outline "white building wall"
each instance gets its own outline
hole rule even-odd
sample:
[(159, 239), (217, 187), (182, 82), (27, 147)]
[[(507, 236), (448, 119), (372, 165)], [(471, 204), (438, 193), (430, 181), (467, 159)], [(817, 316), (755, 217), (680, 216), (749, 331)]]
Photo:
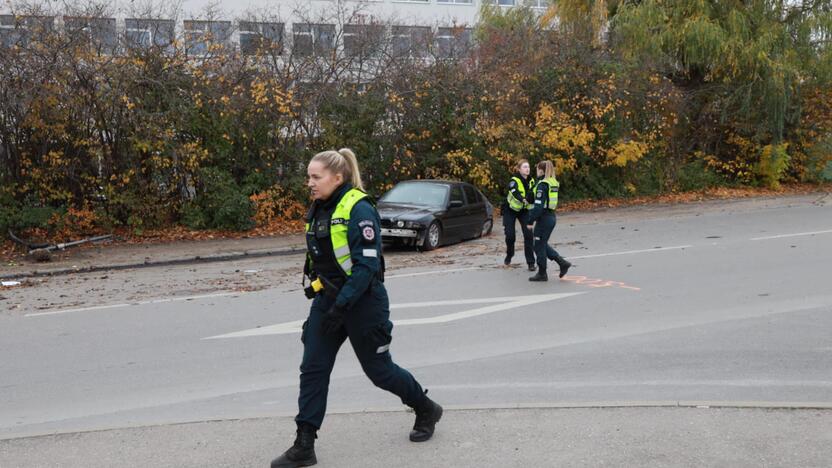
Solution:
[[(213, 9), (213, 19), (236, 19), (250, 12), (279, 17), (286, 23), (294, 23), (296, 11), (307, 12), (316, 17), (323, 11), (338, 8), (348, 11), (359, 10), (374, 18), (384, 21), (391, 20), (403, 25), (472, 25), (476, 23), (479, 10), (483, 2), (499, 3), (508, 9), (513, 4), (527, 4), (540, 7), (548, 0), (429, 0), (425, 1), (411, 0), (257, 0), (231, 1), (200, 0), (183, 0), (180, 19), (197, 19), (206, 17), (206, 11)], [(175, 2), (153, 1), (146, 3), (139, 1), (119, 0), (106, 3), (108, 9), (115, 18), (131, 17), (145, 5), (150, 4), (169, 10)], [(0, 14), (10, 14), (15, 2), (1, 1), (0, 6)], [(57, 9), (62, 2), (48, 1), (45, 4)]]
[[(284, 23), (284, 40), (290, 43), (294, 32), (293, 23), (314, 23), (333, 24), (340, 30), (343, 24), (355, 23), (378, 22), (404, 26), (431, 26), (435, 32), (444, 27), (471, 27), (476, 24), (483, 2), (498, 3), (504, 8), (511, 8), (514, 3), (524, 2), (543, 11), (543, 6), (549, 0), (426, 0), (260, 0), (228, 1), (204, 0), (182, 0), (181, 4), (162, 0), (120, 0), (104, 4), (104, 16), (116, 19), (115, 34), (122, 37), (129, 27), (125, 20), (131, 18), (147, 18), (145, 6), (151, 6), (155, 19), (174, 19), (176, 33), (184, 32), (183, 21), (194, 20), (230, 21), (230, 42), (239, 44), (238, 24), (240, 20), (268, 21)], [(0, 37), (15, 25), (7, 15), (15, 11), (13, 1), (0, 3)], [(46, 0), (42, 3), (48, 9), (41, 14), (55, 16), (54, 25), (58, 28), (65, 26), (61, 2)], [(78, 0), (78, 5), (85, 5), (84, 0)]]

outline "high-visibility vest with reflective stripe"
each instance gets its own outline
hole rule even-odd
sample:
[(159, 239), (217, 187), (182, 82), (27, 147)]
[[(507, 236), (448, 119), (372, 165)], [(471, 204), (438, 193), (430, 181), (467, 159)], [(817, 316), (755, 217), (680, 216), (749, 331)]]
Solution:
[(548, 186), (548, 209), (555, 210), (557, 206), (558, 202), (559, 183), (554, 176), (550, 178), (542, 179), (541, 183), (545, 182)]
[[(527, 200), (525, 188), (520, 177), (515, 176), (510, 179), (517, 183), (519, 192), (523, 198), (522, 202), (513, 195), (510, 189), (507, 196), (507, 201), (509, 208), (515, 211), (520, 211), (525, 208), (531, 207)], [(530, 190), (534, 191), (535, 183), (534, 179), (530, 179), (529, 184)]]
[[(348, 231), (351, 211), (356, 204), (361, 200), (369, 196), (359, 189), (353, 188), (346, 192), (339, 201), (332, 215), (330, 222), (330, 236), (335, 257), (337, 262), (341, 269), (347, 276), (351, 276), (352, 265), (351, 254), (348, 239)], [(311, 227), (309, 223), (306, 224), (306, 232), (310, 232)]]

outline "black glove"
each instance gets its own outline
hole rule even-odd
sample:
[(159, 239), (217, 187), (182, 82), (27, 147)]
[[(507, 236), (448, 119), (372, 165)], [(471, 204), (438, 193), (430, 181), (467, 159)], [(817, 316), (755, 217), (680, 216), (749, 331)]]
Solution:
[(331, 335), (335, 334), (340, 330), (343, 325), (344, 319), (344, 312), (343, 308), (333, 305), (328, 311), (323, 314), (321, 325), (321, 330), (324, 334)]

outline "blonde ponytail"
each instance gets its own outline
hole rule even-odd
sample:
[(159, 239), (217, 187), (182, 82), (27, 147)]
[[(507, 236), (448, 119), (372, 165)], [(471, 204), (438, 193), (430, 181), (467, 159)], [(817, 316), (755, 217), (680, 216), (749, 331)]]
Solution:
[(358, 164), (356, 156), (352, 150), (348, 148), (343, 148), (337, 151), (342, 155), (347, 162), (350, 168), (351, 176), (351, 182), (354, 187), (359, 189), (363, 191), (364, 189)]
[(342, 174), (345, 182), (350, 182), (354, 187), (363, 191), (364, 189), (356, 156), (350, 148), (343, 148), (338, 151), (324, 151), (317, 154), (312, 158), (312, 161), (317, 161), (323, 164), (325, 168), (337, 174)]
[(546, 160), (538, 163), (536, 167), (539, 170), (544, 170), (544, 178), (556, 178), (556, 170), (554, 165), (551, 160)]

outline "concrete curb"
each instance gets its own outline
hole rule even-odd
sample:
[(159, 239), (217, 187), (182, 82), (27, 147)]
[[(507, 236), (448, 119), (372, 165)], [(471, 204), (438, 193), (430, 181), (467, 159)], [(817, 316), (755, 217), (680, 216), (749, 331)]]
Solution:
[[(669, 400), (667, 401), (600, 401), (594, 402), (515, 404), (497, 405), (445, 405), (443, 409), (447, 412), (503, 411), (564, 410), (578, 410), (582, 409), (597, 410), (622, 409), (664, 409), (668, 408), (685, 409), (726, 409), (749, 410), (801, 410), (832, 411), (832, 402), (788, 402), (766, 401), (721, 401)], [(28, 439), (33, 439), (65, 435), (102, 433), (111, 431), (174, 426), (183, 426), (206, 423), (217, 424), (247, 421), (258, 421), (280, 419), (292, 419), (295, 413), (279, 414), (259, 417), (210, 419), (130, 426), (74, 431), (58, 431), (47, 433), (0, 438), (0, 442)], [(327, 411), (327, 416), (342, 416), (412, 412), (411, 408), (403, 407), (401, 409), (379, 408), (369, 408), (358, 411)]]
[(40, 271), (36, 270), (12, 274), (0, 274), (0, 279), (4, 280), (67, 275), (78, 273), (86, 273), (155, 267), (194, 264), (223, 262), (244, 259), (277, 256), (287, 256), (305, 253), (306, 249), (297, 247), (290, 248), (258, 250), (217, 254), (206, 256), (198, 256), (166, 260), (148, 260), (141, 263), (134, 263), (91, 266)]

